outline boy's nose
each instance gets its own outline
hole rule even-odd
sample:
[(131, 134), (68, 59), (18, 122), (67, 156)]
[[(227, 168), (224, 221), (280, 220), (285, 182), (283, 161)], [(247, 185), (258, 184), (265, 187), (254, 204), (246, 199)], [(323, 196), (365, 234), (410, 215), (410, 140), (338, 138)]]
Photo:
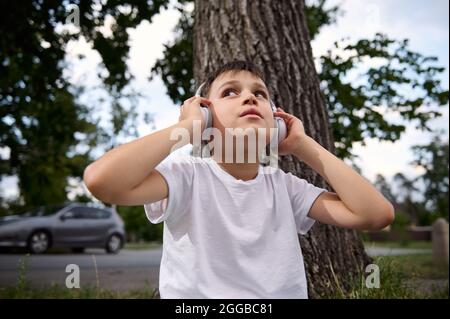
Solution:
[(245, 98), (244, 103), (245, 104), (257, 104), (257, 100), (253, 93), (251, 93)]

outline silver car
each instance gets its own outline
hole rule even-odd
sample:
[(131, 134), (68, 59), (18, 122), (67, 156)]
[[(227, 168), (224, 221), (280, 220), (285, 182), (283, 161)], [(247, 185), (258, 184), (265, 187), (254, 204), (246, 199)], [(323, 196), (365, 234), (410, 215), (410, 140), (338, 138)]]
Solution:
[(105, 248), (108, 253), (116, 253), (122, 248), (125, 238), (124, 224), (121, 218), (113, 209), (106, 207), (81, 203), (69, 203), (61, 205), (40, 207), (33, 211), (19, 215), (12, 215), (0, 218), (0, 247), (25, 247), (32, 253), (38, 254), (44, 252), (51, 247), (69, 247), (74, 252), (83, 252), (86, 247), (98, 247)]

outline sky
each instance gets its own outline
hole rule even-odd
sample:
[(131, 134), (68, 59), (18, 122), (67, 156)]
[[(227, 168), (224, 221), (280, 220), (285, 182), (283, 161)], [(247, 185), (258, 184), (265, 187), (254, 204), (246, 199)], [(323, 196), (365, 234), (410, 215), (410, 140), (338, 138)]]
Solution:
[[(441, 77), (443, 87), (448, 90), (449, 48), (449, 0), (328, 0), (329, 5), (339, 4), (344, 14), (338, 18), (337, 23), (323, 28), (312, 44), (314, 58), (326, 53), (332, 47), (334, 42), (343, 38), (354, 40), (373, 37), (376, 32), (381, 32), (396, 40), (410, 39), (410, 48), (424, 55), (430, 55), (439, 57), (439, 64), (447, 69)], [(179, 113), (179, 106), (173, 104), (166, 94), (165, 86), (158, 76), (149, 82), (150, 70), (158, 58), (162, 58), (163, 45), (174, 40), (173, 29), (177, 23), (180, 14), (172, 6), (155, 16), (151, 24), (144, 21), (136, 28), (129, 31), (131, 47), (127, 63), (134, 78), (129, 87), (143, 95), (138, 104), (138, 111), (142, 119), (145, 112), (153, 113), (154, 126), (148, 125), (141, 120), (138, 127), (139, 136), (143, 136), (164, 128), (177, 122)], [(417, 144), (427, 144), (431, 139), (431, 135), (415, 129), (415, 123), (404, 123), (408, 129), (396, 143), (382, 142), (375, 139), (368, 139), (365, 146), (355, 143), (353, 151), (360, 158), (355, 162), (362, 170), (363, 176), (374, 182), (376, 174), (383, 174), (389, 182), (394, 174), (401, 172), (410, 178), (416, 176), (422, 172), (408, 164), (414, 159), (410, 147)], [(69, 43), (67, 50), (67, 61), (72, 65), (65, 73), (73, 84), (83, 83), (91, 87), (101, 84), (93, 71), (97, 68), (101, 58), (84, 40)], [(0, 184), (0, 191), (3, 196), (12, 197), (17, 194), (17, 178), (8, 176)], [(439, 110), (444, 113), (443, 117), (432, 122), (429, 126), (446, 131), (442, 139), (448, 139), (448, 129), (449, 113), (448, 106)], [(102, 95), (107, 97), (104, 92), (92, 89), (80, 100), (90, 104)], [(96, 105), (103, 124), (108, 125), (110, 119), (106, 105)], [(401, 122), (397, 114), (386, 114), (388, 119)], [(191, 148), (188, 146), (176, 151), (185, 154)], [(80, 61), (75, 57), (79, 54), (83, 54), (87, 57)], [(105, 34), (109, 32), (107, 24), (104, 29)], [(135, 138), (131, 137), (120, 142), (126, 142)], [(3, 155), (8, 152), (0, 150)], [(84, 187), (79, 192), (86, 191)], [(99, 152), (96, 157), (103, 155)]]

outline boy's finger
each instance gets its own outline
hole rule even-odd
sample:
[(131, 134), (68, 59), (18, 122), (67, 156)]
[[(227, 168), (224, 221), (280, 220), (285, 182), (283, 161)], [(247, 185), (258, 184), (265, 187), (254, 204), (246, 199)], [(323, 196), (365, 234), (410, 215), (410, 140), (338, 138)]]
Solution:
[(211, 104), (213, 103), (209, 100), (203, 97), (195, 97), (200, 100), (200, 102), (208, 105), (209, 106), (213, 105)]
[(290, 114), (283, 112), (274, 112), (275, 115), (285, 117), (290, 117)]
[(202, 97), (201, 100), (203, 102), (209, 105), (212, 105), (212, 102), (211, 101), (207, 99)]

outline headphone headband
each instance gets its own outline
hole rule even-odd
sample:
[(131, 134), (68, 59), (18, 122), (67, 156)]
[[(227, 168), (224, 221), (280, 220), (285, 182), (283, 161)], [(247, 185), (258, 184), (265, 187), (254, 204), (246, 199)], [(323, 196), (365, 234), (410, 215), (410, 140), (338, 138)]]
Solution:
[(196, 91), (195, 96), (199, 97), (201, 96), (202, 90), (204, 86), (206, 83), (207, 82), (203, 82), (198, 88)]

